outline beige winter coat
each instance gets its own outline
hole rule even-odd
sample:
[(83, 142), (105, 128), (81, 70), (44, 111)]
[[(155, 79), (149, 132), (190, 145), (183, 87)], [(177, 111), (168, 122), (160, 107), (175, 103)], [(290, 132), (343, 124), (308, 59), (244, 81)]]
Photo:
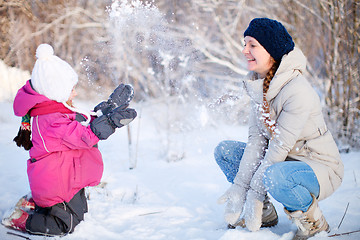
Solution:
[[(323, 118), (319, 96), (302, 74), (305, 70), (306, 64), (306, 58), (300, 50), (296, 48), (292, 51), (283, 57), (280, 65), (271, 83), (266, 97), (270, 105), (270, 118), (276, 121), (278, 136), (271, 139), (270, 134), (261, 119), (261, 114), (259, 108), (262, 102), (262, 91), (263, 79), (254, 79), (256, 74), (249, 74), (250, 80), (244, 80), (244, 86), (252, 100), (252, 113), (249, 120), (249, 139), (240, 166), (248, 171), (242, 171), (239, 168), (239, 174), (243, 184), (249, 185), (257, 167), (263, 162), (271, 164), (287, 160), (291, 158), (305, 162), (314, 170), (320, 185), (320, 191), (319, 200), (323, 199), (329, 196), (340, 186), (343, 176), (343, 166), (338, 149), (331, 134), (327, 128)], [(254, 170), (250, 170), (249, 165), (252, 165)]]

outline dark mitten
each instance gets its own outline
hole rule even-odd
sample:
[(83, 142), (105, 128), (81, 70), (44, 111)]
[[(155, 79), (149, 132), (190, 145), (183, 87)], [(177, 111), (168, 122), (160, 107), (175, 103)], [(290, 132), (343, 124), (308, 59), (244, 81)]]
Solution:
[(83, 122), (86, 121), (86, 118), (82, 115), (83, 114), (77, 113), (76, 114), (75, 120), (79, 122)]
[(123, 109), (124, 109), (128, 106), (134, 95), (134, 91), (132, 86), (127, 84), (128, 85), (120, 84), (114, 91), (110, 96), (108, 101), (112, 106), (116, 106), (112, 108), (114, 109), (119, 107)]
[(133, 109), (129, 108), (123, 109), (122, 110), (120, 106), (109, 113), (109, 118), (112, 123), (118, 128), (120, 128), (128, 124), (136, 118), (137, 114), (137, 112)]
[(120, 128), (128, 124), (132, 121), (134, 120), (137, 115), (137, 112), (133, 109), (129, 108), (123, 109), (121, 107), (117, 107), (119, 108), (116, 108), (106, 115), (103, 115), (99, 117), (94, 119), (90, 124), (90, 128), (94, 133), (100, 140), (104, 140), (108, 138), (109, 136), (115, 132), (115, 128)]
[(118, 107), (120, 107), (123, 109), (127, 108), (134, 95), (134, 91), (131, 85), (128, 85), (120, 84), (114, 91), (110, 96), (108, 100), (100, 103), (94, 108), (94, 112), (101, 110), (101, 111), (103, 115), (107, 115), (110, 111)]
[(111, 105), (106, 101), (104, 101), (100, 103), (96, 106), (95, 105), (94, 112), (96, 112), (100, 110), (104, 116), (105, 115), (108, 114), (112, 109)]
[(115, 132), (115, 127), (109, 119), (107, 115), (103, 115), (99, 117), (94, 119), (90, 124), (90, 127), (93, 132), (100, 140), (104, 140), (108, 138), (109, 136)]
[(33, 145), (30, 136), (31, 136), (31, 132), (30, 130), (22, 129), (22, 127), (20, 127), (18, 132), (17, 136), (13, 139), (18, 147), (24, 147), (25, 150), (30, 150), (30, 149)]
[(24, 147), (25, 150), (30, 150), (30, 149), (33, 145), (31, 139), (31, 134), (30, 117), (31, 119), (30, 114), (26, 114), (26, 115), (22, 117), (21, 121), (21, 125), (18, 132), (17, 136), (12, 140), (15, 141), (18, 147)]

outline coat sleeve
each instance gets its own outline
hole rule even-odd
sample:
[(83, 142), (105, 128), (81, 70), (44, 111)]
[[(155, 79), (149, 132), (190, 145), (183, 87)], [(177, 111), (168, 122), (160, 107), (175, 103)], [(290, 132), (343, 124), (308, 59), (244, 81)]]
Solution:
[(98, 143), (99, 139), (92, 131), (89, 126), (84, 126), (80, 123), (76, 121), (73, 121), (72, 123), (68, 125), (66, 133), (63, 137), (63, 144), (64, 144), (68, 147), (73, 149), (91, 148)]
[(258, 125), (260, 120), (257, 116), (258, 106), (253, 100), (251, 104), (251, 109), (249, 119), (249, 133), (248, 142), (245, 149), (243, 156), (240, 163), (238, 172), (234, 180), (234, 183), (238, 184), (246, 188), (249, 188), (250, 182), (253, 176), (260, 164), (260, 163), (264, 156), (265, 151), (268, 141), (264, 135), (261, 132)]
[(54, 150), (77, 149), (87, 149), (91, 148), (98, 143), (99, 139), (92, 131), (89, 126), (84, 126), (80, 123), (74, 119), (63, 116), (64, 117), (59, 117), (56, 121), (52, 122), (48, 127), (46, 133), (50, 142), (56, 142), (59, 144), (52, 144), (55, 148)]

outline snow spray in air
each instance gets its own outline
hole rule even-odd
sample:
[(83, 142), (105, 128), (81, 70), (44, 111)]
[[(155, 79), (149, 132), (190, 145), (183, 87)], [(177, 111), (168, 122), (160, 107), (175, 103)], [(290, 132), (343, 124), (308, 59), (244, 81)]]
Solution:
[(137, 0), (119, 0), (113, 2), (108, 9), (109, 15), (109, 30), (112, 37), (112, 41), (111, 45), (116, 61), (114, 65), (114, 71), (120, 81), (127, 81), (131, 83), (135, 86), (135, 92), (138, 86), (147, 102), (142, 102), (140, 108), (152, 108), (152, 114), (157, 126), (161, 143), (163, 144), (164, 154), (167, 161), (174, 161), (182, 159), (185, 153), (184, 148), (184, 127), (186, 121), (180, 109), (184, 104), (185, 99), (182, 94), (182, 90), (186, 84), (190, 84), (191, 77), (188, 73), (188, 68), (187, 64), (189, 59), (186, 55), (189, 50), (184, 47), (184, 43), (178, 38), (174, 36), (164, 15), (152, 2), (144, 2)]

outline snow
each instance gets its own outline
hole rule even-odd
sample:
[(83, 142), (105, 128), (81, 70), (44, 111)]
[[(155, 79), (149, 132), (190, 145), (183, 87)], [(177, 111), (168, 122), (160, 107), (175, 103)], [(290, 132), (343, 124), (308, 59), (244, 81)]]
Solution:
[[(130, 124), (132, 144), (129, 148), (127, 127), (118, 130), (107, 140), (99, 143), (99, 148), (102, 153), (105, 167), (101, 186), (87, 189), (89, 210), (85, 216), (85, 220), (78, 225), (73, 233), (60, 238), (66, 240), (120, 240), (260, 240), (291, 240), (296, 228), (286, 217), (281, 204), (272, 200), (278, 212), (280, 222), (277, 226), (250, 233), (247, 229), (227, 229), (223, 216), (224, 205), (217, 205), (217, 199), (230, 187), (225, 177), (215, 162), (213, 155), (214, 148), (220, 141), (229, 139), (246, 141), (248, 126), (227, 125), (210, 118), (206, 107), (187, 104), (172, 106), (142, 102), (133, 106), (139, 113), (138, 118)], [(0, 175), (0, 218), (6, 216), (19, 198), (30, 191), (26, 171), (26, 162), (29, 153), (17, 147), (12, 140), (18, 131), (20, 119), (13, 114), (11, 100), (20, 86), (30, 77), (29, 73), (6, 67), (0, 60), (0, 87), (0, 107), (3, 113), (0, 117)], [(328, 235), (360, 230), (360, 208), (357, 204), (360, 199), (360, 152), (351, 152), (342, 155), (345, 167), (345, 176), (342, 186), (330, 197), (320, 202), (320, 206), (332, 230), (330, 234), (322, 233), (311, 240), (332, 239), (360, 239), (360, 232), (352, 234), (329, 238)], [(114, 44), (121, 52), (124, 40), (133, 47), (135, 42), (127, 35), (134, 34), (135, 26), (150, 38), (152, 31), (162, 31), (161, 24), (165, 24), (162, 13), (155, 8), (135, 0), (129, 5), (124, 1), (118, 2), (108, 8), (112, 33), (119, 44)], [(34, 240), (47, 238), (22, 233), (0, 226), (0, 240), (23, 239), (7, 233), (16, 233)], [(171, 56), (164, 50), (174, 50), (164, 42), (159, 50), (163, 58), (163, 65), (168, 67)], [(179, 56), (183, 67), (188, 66), (189, 55)], [(97, 103), (93, 98), (92, 102), (80, 102), (79, 104), (89, 108)], [(193, 79), (190, 75), (182, 81), (190, 84)], [(147, 71), (151, 76), (156, 72), (150, 67)], [(86, 56), (83, 60), (84, 68), (89, 60)], [(181, 117), (192, 115), (190, 119)], [(162, 122), (167, 116), (169, 121)], [(127, 65), (129, 71), (133, 66)]]
[[(135, 104), (135, 109), (142, 109), (141, 117), (131, 123), (132, 139), (132, 155), (137, 157), (136, 167), (130, 171), (128, 137), (126, 128), (120, 129), (106, 141), (100, 142), (99, 148), (103, 155), (105, 168), (102, 180), (104, 187), (95, 187), (87, 189), (90, 198), (88, 202), (89, 211), (85, 216), (85, 220), (76, 227), (74, 233), (61, 238), (66, 239), (86, 240), (99, 239), (105, 240), (118, 239), (135, 240), (139, 239), (156, 240), (210, 240), (214, 239), (229, 240), (274, 240), (291, 240), (296, 228), (287, 218), (280, 203), (273, 201), (279, 215), (279, 224), (275, 227), (253, 232), (240, 228), (228, 230), (223, 218), (224, 206), (216, 203), (217, 199), (229, 186), (224, 176), (214, 161), (213, 150), (220, 141), (227, 139), (234, 139), (245, 141), (247, 137), (247, 126), (231, 126), (219, 123), (216, 127), (204, 124), (200, 127), (171, 137), (183, 143), (184, 158), (178, 161), (168, 162), (164, 151), (163, 134), (157, 125), (154, 110), (150, 107), (143, 108)], [(29, 187), (26, 172), (26, 162), (28, 154), (25, 150), (18, 148), (12, 140), (18, 130), (20, 118), (13, 115), (11, 102), (0, 102), (0, 106), (3, 113), (0, 117), (0, 160), (0, 193), (0, 217), (4, 217), (21, 196), (29, 192)], [(345, 176), (342, 186), (330, 197), (320, 202), (321, 208), (332, 229), (331, 234), (360, 230), (360, 208), (358, 204), (360, 197), (360, 152), (352, 152), (342, 155), (345, 166)], [(327, 234), (323, 233), (311, 239), (360, 239), (360, 233), (328, 238)], [(6, 232), (18, 233), (0, 225), (0, 239), (23, 239)], [(47, 238), (19, 233), (32, 239), (45, 239)], [(349, 207), (339, 229), (338, 228), (348, 203)], [(140, 126), (139, 134), (135, 133)]]
[(0, 102), (5, 101), (9, 99), (13, 99), (14, 98), (17, 91), (21, 86), (25, 84), (26, 80), (30, 79), (30, 73), (27, 71), (23, 71), (17, 68), (7, 66), (0, 58), (0, 71), (1, 75), (0, 82), (1, 89), (0, 94)]

